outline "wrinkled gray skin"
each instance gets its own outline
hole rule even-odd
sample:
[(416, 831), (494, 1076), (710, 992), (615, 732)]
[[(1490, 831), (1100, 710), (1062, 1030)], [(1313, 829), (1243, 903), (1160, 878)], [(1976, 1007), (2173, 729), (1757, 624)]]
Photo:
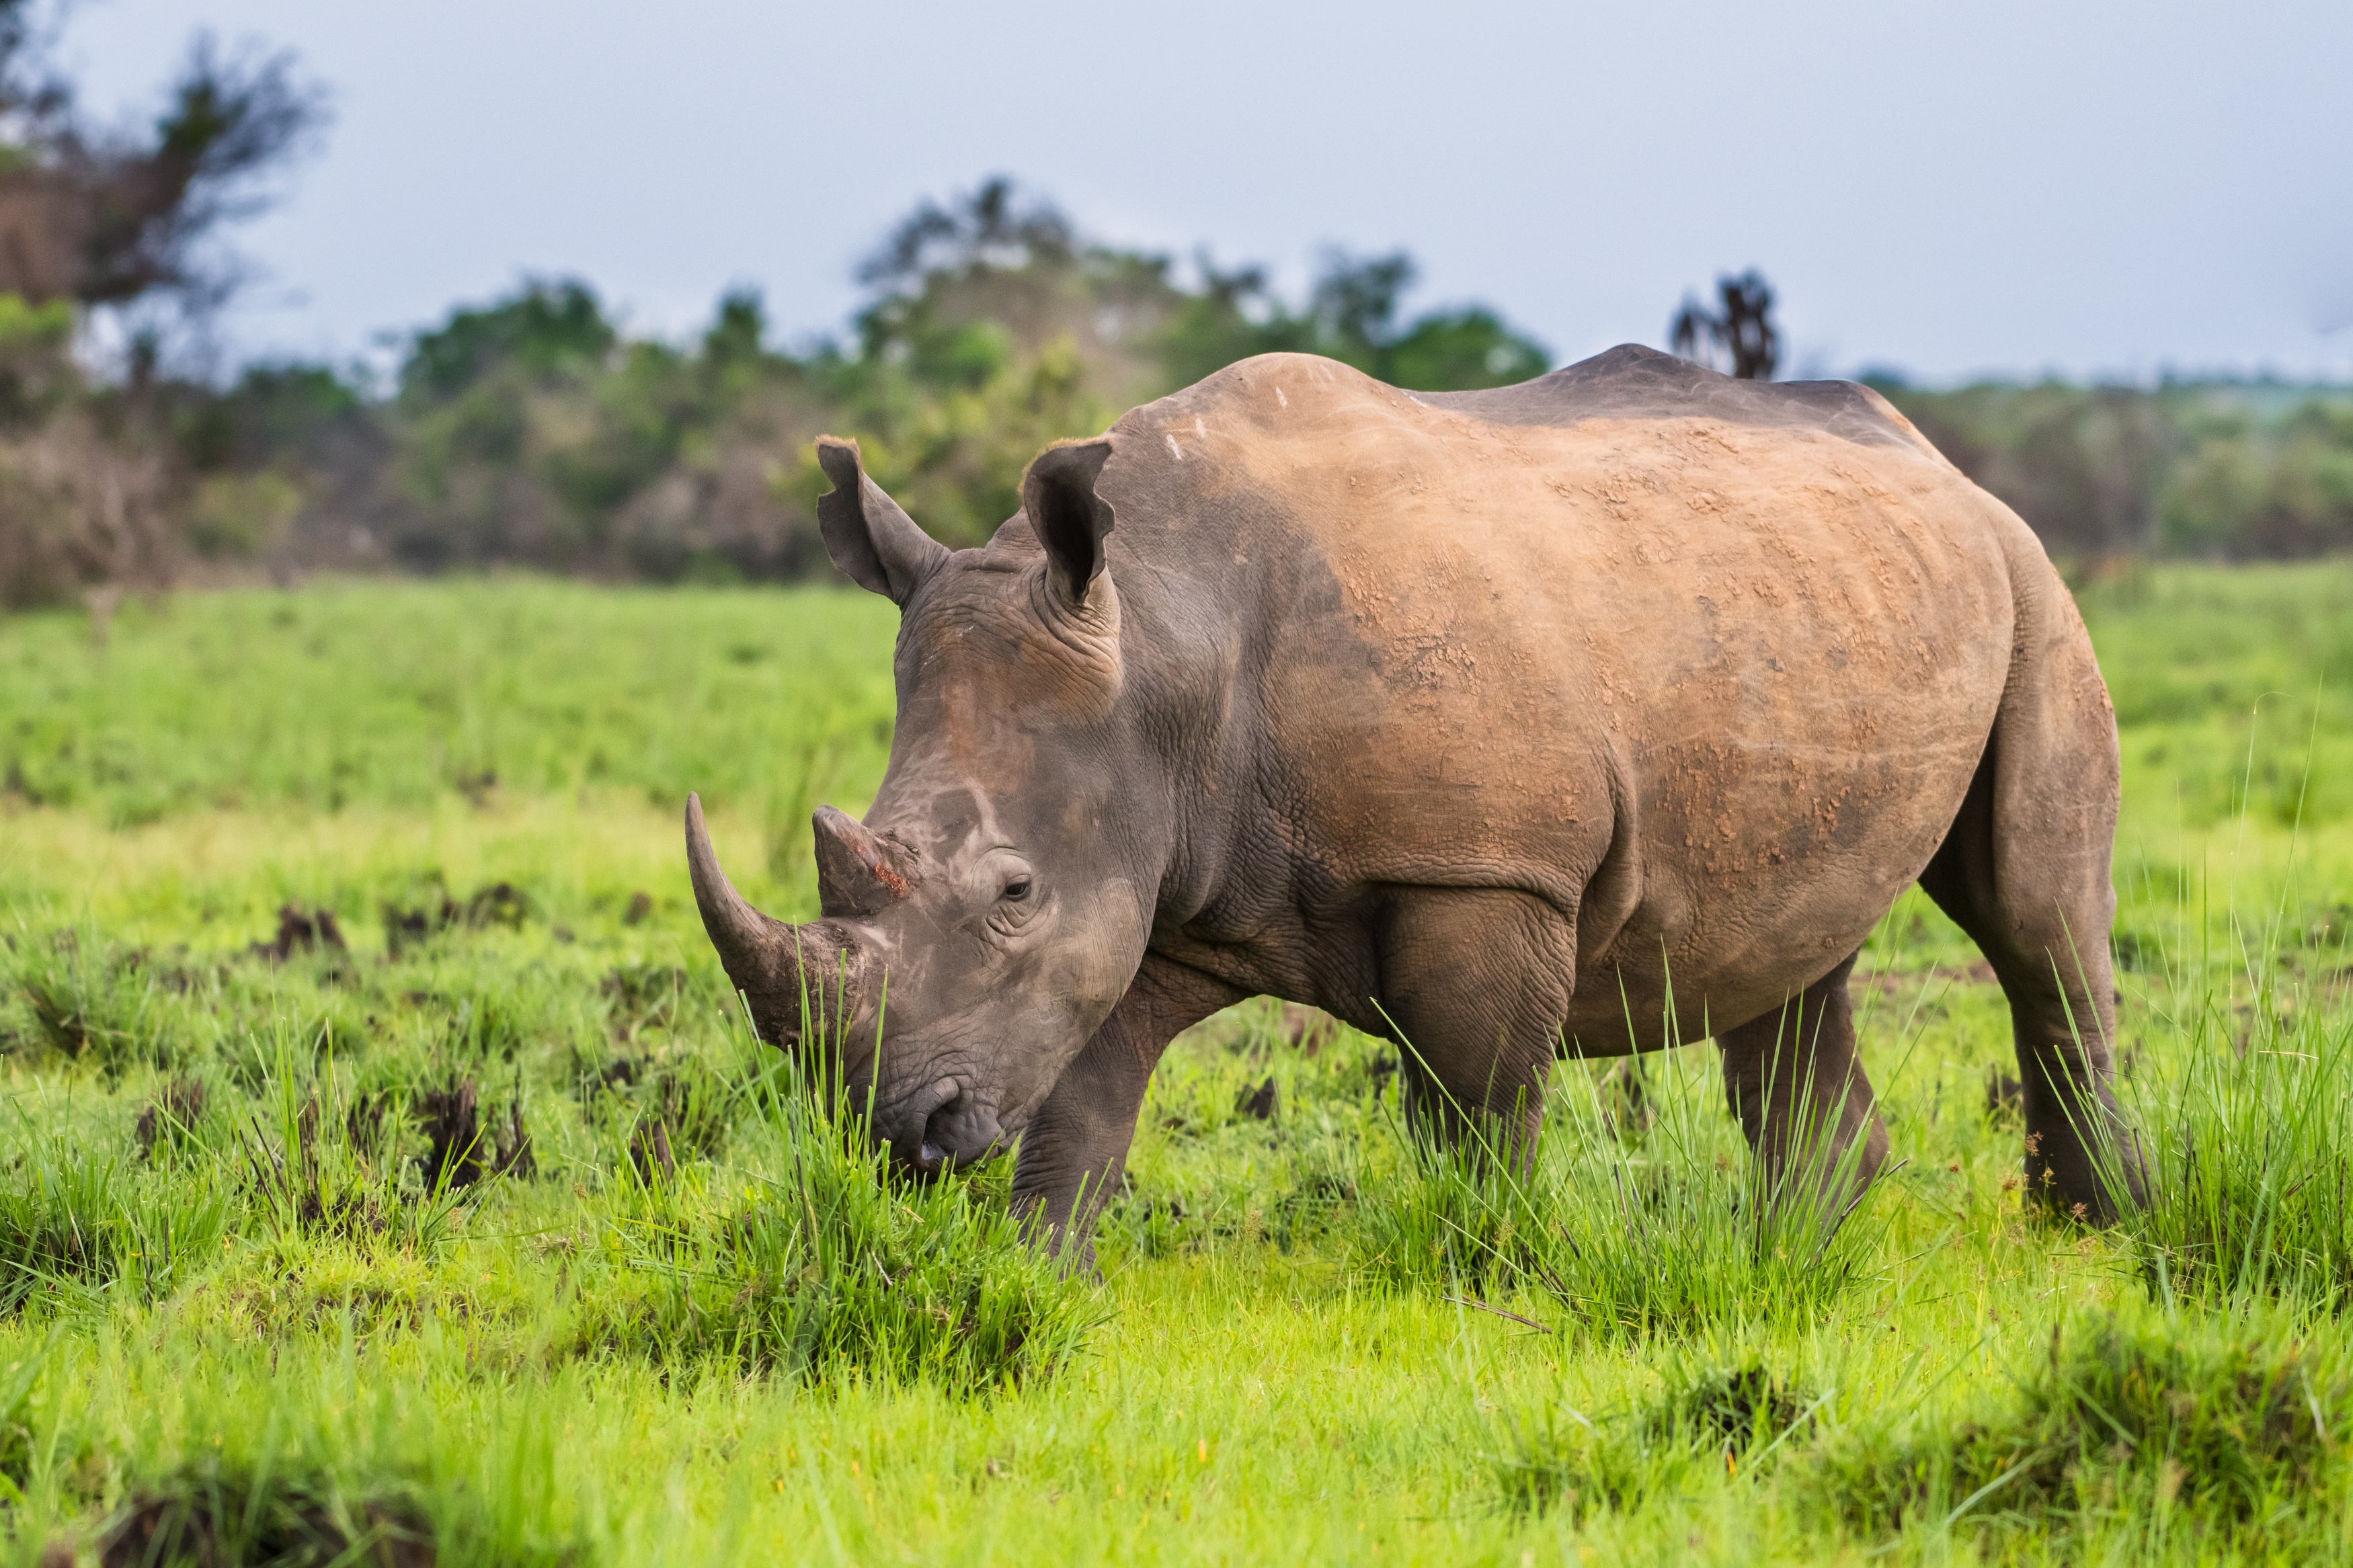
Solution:
[[(824, 440), (821, 524), (837, 565), (900, 605), (896, 730), (887, 775), (863, 824), (827, 807), (816, 818), (822, 920), (794, 929), (750, 910), (725, 881), (691, 800), (689, 858), (707, 929), (765, 1037), (788, 1049), (837, 1048), (896, 1158), (926, 1170), (982, 1160), (1019, 1138), (1014, 1194), (1048, 1246), (1085, 1247), (1101, 1197), (1116, 1186), (1150, 1072), (1175, 1033), (1240, 998), (1271, 993), (1405, 1043), (1410, 1121), (1441, 1140), (1495, 1124), (1525, 1148), (1551, 1061), (1717, 1038), (1732, 1108), (1767, 1167), (1837, 1202), (1882, 1167), (1887, 1142), (1855, 1050), (1846, 980), (1866, 934), (1915, 879), (1983, 949), (2010, 999), (2025, 1088), (2028, 1176), (2052, 1202), (2098, 1216), (2138, 1191), (2137, 1161), (2110, 1095), (2109, 861), (2118, 786), (2114, 717), (2074, 606), (2027, 528), (1952, 468), (1876, 395), (1845, 384), (1738, 384), (1647, 350), (1629, 348), (1491, 394), (1405, 395), (1312, 356), (1264, 355), (1124, 416), (1105, 437), (1050, 448), (1025, 479), (1023, 509), (982, 550), (945, 551), (863, 475), (853, 445)], [(2101, 1176), (2100, 1142), (2125, 1149), (2121, 1192)]]

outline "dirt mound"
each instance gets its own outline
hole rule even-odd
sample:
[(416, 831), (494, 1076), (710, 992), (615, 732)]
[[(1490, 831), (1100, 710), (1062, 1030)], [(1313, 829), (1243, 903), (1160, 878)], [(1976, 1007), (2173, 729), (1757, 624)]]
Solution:
[[(501, 881), (479, 889), (461, 903), (444, 890), (432, 892), (425, 903), (406, 907), (387, 901), (382, 908), (388, 956), (397, 960), (408, 945), (420, 943), (450, 929), (480, 930), (496, 924), (519, 931), (532, 910), (529, 896), (511, 882)], [(429, 889), (436, 887), (438, 879), (426, 884)]]
[(509, 1102), (502, 1116), (493, 1110), (491, 1126), (484, 1130), (480, 1112), (480, 1090), (473, 1079), (455, 1079), (445, 1089), (424, 1091), (415, 1102), (417, 1118), (432, 1144), (423, 1165), (427, 1182), (455, 1189), (472, 1185), (490, 1175), (531, 1176), (536, 1170), (531, 1138), (523, 1121), (519, 1096)]
[(296, 953), (324, 950), (341, 953), (349, 951), (332, 911), (322, 907), (307, 912), (290, 902), (279, 910), (279, 927), (275, 938), (249, 945), (248, 953), (281, 963)]

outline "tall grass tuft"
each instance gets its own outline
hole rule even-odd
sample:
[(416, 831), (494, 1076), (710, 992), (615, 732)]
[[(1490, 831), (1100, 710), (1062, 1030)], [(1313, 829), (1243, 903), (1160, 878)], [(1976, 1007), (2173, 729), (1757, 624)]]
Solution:
[(354, 1094), (329, 1058), (308, 1079), (297, 1072), (290, 1037), (281, 1031), (275, 1046), (276, 1065), (262, 1088), (259, 1105), (236, 1130), (234, 1142), (215, 1155), (229, 1171), (255, 1226), (280, 1244), (323, 1237), (428, 1253), (448, 1237), (461, 1197), (459, 1167), (461, 1162), (486, 1164), (488, 1152), (473, 1145), (444, 1151), (442, 1160), (410, 1163), (403, 1154), (412, 1117), (406, 1095), (397, 1090)]
[(2156, 1288), (2223, 1297), (2283, 1294), (2309, 1299), (2337, 1312), (2353, 1306), (2353, 1016), (2258, 1015), (2249, 1037), (2236, 1047), (2214, 1026), (2209, 1006), (2193, 1027), (2178, 1079), (2149, 1091), (2140, 1115), (2152, 1146), (2152, 1201), (2125, 1219)]
[(204, 1460), (153, 1480), (134, 1494), (104, 1531), (100, 1560), (106, 1563), (269, 1563), (298, 1568), (362, 1565), (365, 1568), (418, 1568), (438, 1561), (433, 1526), (414, 1499), (389, 1489), (354, 1497), (326, 1476), (269, 1468), (242, 1469)]
[(613, 1226), (614, 1249), (649, 1291), (601, 1334), (607, 1346), (671, 1363), (712, 1358), (749, 1371), (824, 1382), (863, 1377), (928, 1382), (964, 1394), (1051, 1376), (1108, 1312), (1099, 1292), (1030, 1244), (1008, 1209), (1006, 1177), (987, 1172), (918, 1181), (902, 1174), (870, 1140), (855, 1094), (841, 1092), (838, 1072), (809, 1073), (794, 1058), (770, 1056), (753, 1036), (741, 1089), (744, 1109), (734, 1169), (625, 1165)]
[(1647, 1126), (1637, 1129), (1587, 1073), (1559, 1071), (1534, 1155), (1516, 1162), (1486, 1146), (1439, 1149), (1406, 1137), (1404, 1159), (1388, 1183), (1369, 1184), (1358, 1209), (1354, 1267), (1372, 1279), (1471, 1295), (1518, 1293), (1551, 1302), (1588, 1332), (1607, 1338), (1768, 1323), (1816, 1322), (1873, 1264), (1883, 1223), (1871, 1189), (1850, 1200), (1815, 1196), (1853, 1190), (1860, 1147), (1794, 1169), (1777, 1191), (1736, 1139), (1708, 1070), (1679, 1058), (1651, 1067)]
[[(2340, 1314), (2353, 1308), (2353, 1002), (2347, 947), (2322, 930), (2296, 933), (2278, 915), (2253, 932), (2233, 915), (2228, 925), (2243, 948), (2226, 967), (2205, 955), (2167, 966), (2154, 998), (2157, 1027), (2175, 1037), (2151, 1069), (2137, 1075), (2126, 1093), (2142, 1132), (2150, 1188), (2148, 1204), (2122, 1216), (2153, 1289), (2223, 1301), (2277, 1296), (2295, 1298)], [(2280, 910), (2287, 908), (2292, 881), (2277, 895)]]
[(190, 1270), (213, 1258), (232, 1221), (232, 1199), (216, 1185), (188, 1182), (172, 1173), (135, 1170), (100, 1150), (60, 1137), (32, 1137), (6, 1171), (0, 1190), (0, 1315), (13, 1314), (37, 1301), (99, 1304), (119, 1298), (145, 1302), (164, 1295)]
[(20, 1508), (26, 1500), (25, 1487), (31, 1478), (36, 1448), (32, 1399), (63, 1328), (52, 1328), (48, 1340), (37, 1351), (20, 1354), (15, 1362), (0, 1366), (0, 1510)]
[(91, 1064), (111, 1080), (141, 1065), (167, 1065), (174, 1052), (171, 1012), (161, 978), (143, 952), (125, 949), (89, 933), (66, 929), (43, 939), (19, 931), (0, 957), (21, 1025), (14, 1028), (0, 1027), (0, 1047), (47, 1048), (73, 1061)]
[(267, 1564), (273, 1568), (427, 1568), (438, 1563), (493, 1563), (524, 1568), (580, 1563), (586, 1553), (501, 1538), (498, 1511), (511, 1501), (402, 1473), (419, 1465), (356, 1479), (343, 1474), (347, 1459), (332, 1466), (283, 1449), (231, 1459), (206, 1454), (142, 1479), (100, 1532), (100, 1562), (105, 1564)]

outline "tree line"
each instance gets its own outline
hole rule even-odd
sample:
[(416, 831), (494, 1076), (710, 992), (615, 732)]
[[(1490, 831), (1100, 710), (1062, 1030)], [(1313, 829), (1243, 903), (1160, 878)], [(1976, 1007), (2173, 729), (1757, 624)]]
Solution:
[(1223, 268), (1205, 256), (1184, 276), (1172, 258), (1086, 242), (1060, 211), (997, 179), (953, 204), (919, 205), (860, 268), (869, 296), (846, 333), (793, 353), (774, 344), (759, 295), (730, 291), (705, 327), (683, 342), (627, 332), (588, 282), (537, 278), (408, 336), (388, 387), (322, 363), (257, 363), (225, 385), (161, 374), (153, 359), (110, 383), (78, 374), (71, 346), (90, 303), (0, 292), (0, 373), (50, 390), (5, 412), (16, 449), (34, 453), (97, 411), (120, 458), (143, 462), (146, 526), (121, 549), (92, 550), (65, 506), (23, 505), (36, 464), (0, 458), (0, 598), (17, 605), (238, 570), (454, 570), (504, 564), (652, 581), (791, 579), (826, 569), (813, 504), (825, 489), (810, 445), (820, 431), (857, 437), (871, 471), (945, 542), (975, 544), (1015, 510), (1023, 467), (1050, 440), (1101, 430), (1124, 409), (1252, 353), (1285, 349), (1326, 354), (1401, 384), (1443, 389), (1509, 384), (1544, 372), (1547, 351), (1483, 307), (1405, 311), (1415, 268), (1408, 256), (1330, 253), (1304, 300), (1284, 300), (1260, 268)]
[[(1205, 259), (1184, 279), (1167, 258), (1084, 243), (1062, 216), (995, 181), (954, 205), (919, 207), (863, 268), (871, 296), (846, 335), (794, 353), (774, 346), (759, 296), (731, 292), (688, 342), (628, 334), (586, 282), (538, 279), (412, 334), (390, 387), (376, 392), (323, 364), (259, 363), (217, 390), (193, 381), (93, 391), (96, 402), (143, 395), (163, 411), (154, 576), (237, 568), (448, 571), (504, 564), (648, 581), (793, 580), (826, 570), (814, 502), (826, 487), (810, 447), (819, 431), (857, 436), (874, 475), (946, 542), (976, 544), (1016, 509), (1022, 468), (1050, 440), (1102, 430), (1123, 410), (1252, 353), (1282, 349), (1324, 353), (1408, 388), (1436, 390), (1508, 384), (1548, 368), (1546, 350), (1490, 310), (1473, 307), (1407, 314), (1399, 303), (1414, 275), (1408, 257), (1331, 255), (1304, 300), (1285, 301), (1258, 268), (1223, 269)], [(2013, 505), (2061, 555), (2084, 560), (2131, 554), (2284, 558), (2353, 549), (2353, 394), (2263, 383), (2172, 383), (2151, 387), (1990, 383), (1939, 391), (1883, 375), (1868, 378), (1967, 472)], [(64, 341), (54, 318), (0, 295), (0, 345), (17, 321), (44, 353)], [(18, 603), (124, 575), (107, 559), (73, 582), (20, 578), (7, 588)], [(0, 530), (15, 510), (0, 491)]]
[(1957, 466), (2019, 511), (2057, 555), (2077, 561), (2130, 555), (2168, 555), (2221, 560), (2299, 558), (2353, 551), (2353, 390), (2261, 380), (2170, 380), (2153, 386), (2081, 384), (2052, 379), (2028, 384), (1989, 382), (1945, 391), (1915, 387), (1893, 375), (1865, 376)]

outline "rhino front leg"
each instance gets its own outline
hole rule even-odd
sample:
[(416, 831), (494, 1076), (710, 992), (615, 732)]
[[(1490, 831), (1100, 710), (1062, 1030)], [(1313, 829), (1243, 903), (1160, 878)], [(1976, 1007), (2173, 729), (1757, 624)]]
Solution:
[(1148, 952), (1128, 991), (1050, 1090), (1020, 1139), (1011, 1202), (1032, 1236), (1077, 1270), (1093, 1268), (1092, 1229), (1103, 1205), (1122, 1182), (1125, 1157), (1152, 1073), (1170, 1040), (1182, 1030), (1246, 996), (1244, 991), (1201, 973)]
[(1852, 955), (1780, 1009), (1719, 1035), (1727, 1099), (1773, 1192), (1810, 1189), (1841, 1209), (1876, 1177), (1885, 1161), (1889, 1141), (1858, 1058), (1848, 982), (1856, 957)]
[(1403, 1051), (1406, 1120), (1414, 1135), (1440, 1145), (1506, 1148), (1516, 1161), (1529, 1158), (1541, 1121), (1544, 1082), (1557, 1047), (1574, 975), (1574, 928), (1553, 906), (1515, 889), (1415, 889), (1398, 892), (1387, 911), (1379, 949), (1382, 1006)]

